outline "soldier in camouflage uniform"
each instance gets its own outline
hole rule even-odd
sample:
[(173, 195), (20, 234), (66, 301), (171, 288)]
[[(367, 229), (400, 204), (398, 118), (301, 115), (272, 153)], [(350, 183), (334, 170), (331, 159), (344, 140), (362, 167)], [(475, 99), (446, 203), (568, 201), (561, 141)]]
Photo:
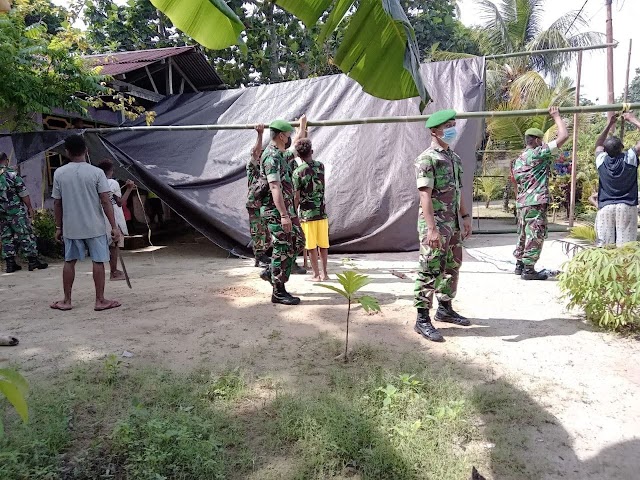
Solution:
[(540, 129), (530, 128), (525, 133), (525, 141), (527, 147), (519, 157), (513, 162), (512, 173), (517, 185), (516, 206), (518, 213), (518, 231), (519, 239), (514, 254), (516, 261), (515, 273), (525, 280), (546, 280), (548, 275), (535, 271), (535, 264), (540, 256), (544, 241), (547, 236), (547, 209), (550, 198), (549, 187), (550, 168), (558, 154), (558, 149), (568, 140), (568, 133), (566, 125), (560, 115), (557, 107), (551, 107), (549, 111), (558, 129), (558, 138), (545, 145), (542, 139), (544, 134)]
[[(414, 305), (418, 311), (417, 318), (414, 330), (429, 340), (440, 342), (445, 340), (438, 330), (432, 325), (429, 312), (435, 291), (439, 303), (434, 320), (451, 323), (462, 326), (470, 326), (470, 321), (452, 309), (452, 300), (456, 295), (460, 265), (462, 261), (462, 240), (471, 234), (471, 219), (461, 199), (461, 188), (462, 166), (461, 159), (449, 146), (457, 136), (454, 110), (441, 110), (431, 115), (425, 125), (431, 129), (431, 146), (420, 155), (415, 162), (417, 185), (419, 191), (420, 203), (418, 226), (420, 245), (420, 266), (415, 286), (415, 296)], [(463, 232), (459, 231), (462, 219)]]
[[(261, 177), (266, 179), (269, 184), (269, 190), (263, 200), (261, 214), (267, 223), (272, 238), (273, 250), (270, 272), (263, 272), (261, 278), (269, 281), (273, 284), (272, 302), (288, 305), (296, 305), (300, 303), (300, 299), (289, 294), (286, 290), (285, 285), (288, 280), (297, 255), (304, 247), (304, 238), (294, 206), (294, 191), (291, 177), (292, 173), (291, 167), (293, 151), (288, 150), (292, 143), (291, 134), (294, 129), (287, 121), (277, 120), (270, 124), (271, 136), (271, 142), (264, 150), (261, 160)], [(295, 140), (306, 136), (306, 118), (303, 114), (300, 120), (300, 128)]]
[(262, 200), (260, 189), (260, 162), (262, 150), (262, 139), (265, 126), (263, 125), (256, 126), (257, 136), (256, 144), (252, 150), (251, 155), (246, 167), (248, 184), (248, 194), (246, 206), (249, 216), (250, 232), (256, 267), (260, 266), (267, 267), (270, 260), (267, 256), (267, 252), (271, 247), (271, 237), (266, 222), (260, 212)]
[[(312, 142), (307, 138), (296, 141), (295, 150), (302, 162), (295, 170), (293, 174), (293, 182), (295, 190), (295, 202), (299, 209), (302, 229), (305, 235), (305, 247), (309, 254), (314, 275), (310, 281), (325, 281), (329, 279), (327, 270), (329, 242), (329, 226), (325, 206), (324, 196), (325, 188), (325, 169), (322, 163), (313, 159)], [(318, 258), (318, 248), (322, 259), (322, 275), (320, 272)]]
[(21, 246), (23, 253), (28, 259), (28, 271), (47, 268), (47, 264), (39, 260), (36, 241), (29, 218), (33, 218), (33, 210), (26, 187), (22, 179), (9, 165), (8, 156), (0, 151), (0, 235), (2, 243), (2, 255), (6, 263), (6, 273), (12, 273), (23, 268), (16, 263), (16, 241)]

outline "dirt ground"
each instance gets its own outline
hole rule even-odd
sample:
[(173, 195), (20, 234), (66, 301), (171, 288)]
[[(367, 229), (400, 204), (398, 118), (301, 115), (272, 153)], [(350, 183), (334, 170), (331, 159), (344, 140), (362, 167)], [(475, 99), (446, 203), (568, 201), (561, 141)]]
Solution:
[[(456, 308), (474, 320), (472, 328), (439, 325), (447, 341), (441, 344), (429, 343), (413, 332), (412, 283), (416, 266), (416, 253), (334, 256), (330, 258), (332, 273), (355, 267), (372, 278), (372, 283), (363, 290), (378, 297), (383, 313), (371, 317), (356, 309), (350, 339), (354, 346), (366, 344), (382, 348), (392, 356), (415, 351), (443, 362), (474, 384), (504, 384), (532, 420), (526, 432), (528, 460), (538, 466), (536, 473), (522, 478), (553, 479), (640, 479), (640, 341), (597, 331), (563, 308), (556, 281), (525, 283), (512, 274), (511, 253), (516, 238), (512, 235), (479, 235), (467, 241)], [(184, 371), (205, 364), (210, 366), (245, 365), (258, 375), (269, 374), (284, 382), (306, 382), (305, 376), (291, 366), (307, 363), (309, 376), (323, 364), (306, 355), (321, 335), (343, 339), (344, 306), (341, 298), (310, 283), (302, 276), (293, 276), (288, 289), (304, 299), (299, 307), (274, 306), (269, 302), (270, 286), (259, 279), (251, 260), (229, 259), (209, 244), (178, 244), (124, 253), (133, 288), (129, 290), (124, 282), (107, 282), (107, 297), (121, 300), (123, 307), (105, 312), (94, 312), (90, 263), (79, 264), (73, 298), (74, 308), (70, 313), (51, 310), (48, 303), (61, 298), (61, 264), (57, 262), (44, 271), (0, 275), (0, 332), (18, 336), (20, 346), (0, 348), (0, 366), (15, 365), (30, 379), (51, 375), (78, 362), (130, 351), (135, 355), (123, 361), (132, 364), (157, 364)], [(545, 247), (539, 267), (558, 268), (566, 259), (553, 234)], [(485, 432), (488, 450), (510, 437), (487, 421)], [(404, 280), (391, 274), (391, 270), (407, 274)]]

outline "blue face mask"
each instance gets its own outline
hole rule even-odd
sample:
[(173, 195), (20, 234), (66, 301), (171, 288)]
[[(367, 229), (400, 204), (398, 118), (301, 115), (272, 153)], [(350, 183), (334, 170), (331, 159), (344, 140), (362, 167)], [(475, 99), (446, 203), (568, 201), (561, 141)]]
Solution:
[(448, 144), (452, 143), (452, 141), (456, 139), (457, 135), (457, 132), (456, 127), (450, 127), (445, 129), (444, 129), (442, 138), (441, 139)]

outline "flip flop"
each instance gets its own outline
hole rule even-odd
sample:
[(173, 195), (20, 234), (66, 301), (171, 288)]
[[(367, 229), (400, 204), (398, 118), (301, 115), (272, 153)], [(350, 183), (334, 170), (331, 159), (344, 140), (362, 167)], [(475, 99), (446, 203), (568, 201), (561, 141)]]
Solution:
[(67, 311), (72, 309), (72, 307), (63, 307), (61, 306), (62, 302), (58, 301), (57, 301), (52, 304), (50, 304), (50, 308), (59, 310), (63, 311)]
[(106, 307), (98, 308), (94, 308), (95, 311), (102, 311), (120, 307), (121, 305), (119, 302), (115, 301), (111, 301)]
[(4, 336), (0, 336), (0, 346), (15, 346), (19, 344), (19, 342), (18, 338), (8, 335)]

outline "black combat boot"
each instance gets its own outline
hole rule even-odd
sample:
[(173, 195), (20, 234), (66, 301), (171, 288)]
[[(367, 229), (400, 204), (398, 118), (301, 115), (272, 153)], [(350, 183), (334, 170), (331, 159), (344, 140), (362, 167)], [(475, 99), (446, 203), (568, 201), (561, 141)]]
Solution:
[(265, 281), (270, 282), (268, 283), (272, 284), (272, 278), (270, 265), (264, 268), (264, 269), (260, 274), (260, 278)]
[(419, 308), (416, 321), (414, 328), (414, 332), (421, 334), (425, 338), (432, 341), (437, 342), (443, 342), (444, 338), (436, 328), (432, 324), (430, 319), (428, 310)]
[(516, 264), (515, 270), (514, 271), (515, 275), (519, 275), (518, 276), (522, 275), (524, 269), (524, 265), (521, 261), (517, 261)]
[(544, 273), (538, 272), (535, 270), (533, 265), (525, 266), (521, 276), (522, 280), (547, 280), (548, 275)]
[(258, 257), (258, 260), (260, 264), (260, 267), (266, 267), (271, 265), (271, 256), (263, 255), (262, 255)]
[(294, 297), (287, 292), (284, 284), (275, 284), (273, 290), (272, 297), (271, 299), (272, 303), (287, 305), (298, 305), (300, 302), (300, 298)]
[(6, 273), (14, 273), (14, 272), (22, 270), (22, 267), (16, 263), (15, 258), (16, 257), (7, 257), (6, 260)]
[(434, 320), (443, 322), (452, 323), (461, 326), (470, 326), (471, 322), (465, 317), (459, 314), (453, 310), (451, 301), (440, 301), (438, 308), (434, 317)]
[(28, 270), (31, 271), (38, 269), (45, 269), (49, 266), (48, 265), (47, 263), (43, 262), (36, 256), (34, 257), (29, 257), (28, 260)]

